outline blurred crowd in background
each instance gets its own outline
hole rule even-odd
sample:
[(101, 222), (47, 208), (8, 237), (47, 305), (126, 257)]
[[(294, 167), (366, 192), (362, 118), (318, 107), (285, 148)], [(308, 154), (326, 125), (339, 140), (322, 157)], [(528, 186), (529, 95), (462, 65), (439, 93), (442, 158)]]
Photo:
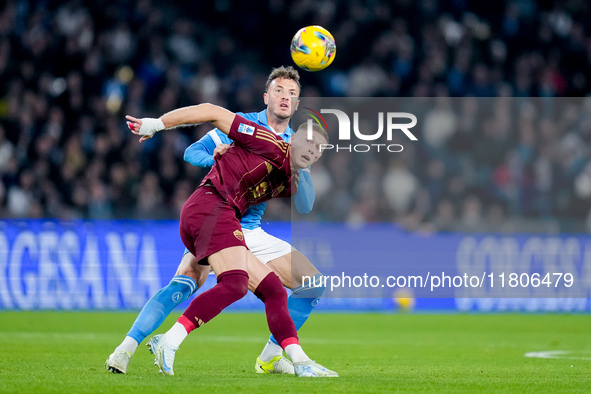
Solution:
[[(591, 139), (591, 98), (577, 97), (409, 97), (404, 99), (376, 98), (361, 100), (346, 99), (348, 106), (337, 99), (324, 98), (320, 108), (340, 108), (346, 113), (358, 112), (358, 130), (367, 136), (375, 134), (379, 127), (379, 113), (385, 114), (393, 108), (399, 112), (413, 114), (422, 122), (408, 131), (420, 138), (413, 142), (397, 128), (392, 131), (392, 140), (387, 140), (385, 119), (382, 137), (376, 141), (331, 139), (331, 146), (311, 171), (319, 203), (310, 215), (323, 220), (344, 220), (352, 224), (381, 221), (393, 221), (410, 230), (429, 232), (440, 230), (457, 231), (518, 231), (537, 232), (584, 231), (591, 203), (591, 166), (587, 144)], [(326, 114), (329, 131), (340, 129), (335, 116)], [(409, 121), (396, 118), (392, 123), (403, 124)], [(310, 101), (302, 101), (306, 108)], [(331, 100), (339, 104), (331, 107)]]
[[(507, 0), (492, 3), (463, 0), (325, 1), (249, 1), (227, 0), (192, 2), (149, 0), (106, 1), (6, 0), (0, 10), (0, 217), (117, 218), (177, 219), (182, 205), (208, 171), (183, 162), (184, 149), (212, 128), (207, 125), (168, 131), (142, 144), (127, 130), (123, 115), (158, 116), (177, 107), (208, 101), (240, 112), (262, 111), (265, 80), (273, 67), (292, 64), (288, 43), (299, 28), (313, 23), (324, 26), (336, 36), (337, 56), (330, 68), (314, 74), (301, 71), (304, 97), (400, 97), (427, 98), (422, 125), (418, 125), (419, 142), (397, 156), (328, 155), (312, 171), (318, 196), (312, 218), (355, 223), (386, 221), (399, 223), (412, 230), (585, 231), (591, 222), (591, 158), (588, 146), (591, 135), (591, 113), (584, 99), (573, 103), (556, 97), (586, 97), (591, 86), (591, 4), (583, 0), (555, 1)], [(291, 214), (284, 204), (271, 202), (265, 220), (288, 220)]]

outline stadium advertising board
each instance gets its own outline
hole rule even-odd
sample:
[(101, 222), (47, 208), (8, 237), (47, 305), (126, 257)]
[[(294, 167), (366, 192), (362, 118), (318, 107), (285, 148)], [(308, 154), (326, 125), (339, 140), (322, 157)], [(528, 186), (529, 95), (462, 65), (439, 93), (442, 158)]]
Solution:
[(551, 236), (534, 234), (499, 235), (495, 234), (445, 233), (423, 234), (407, 232), (395, 225), (375, 224), (353, 227), (340, 224), (321, 224), (300, 222), (292, 224), (292, 244), (314, 261), (325, 277), (325, 297), (389, 298), (402, 289), (410, 296), (430, 300), (424, 303), (434, 307), (447, 305), (442, 300), (454, 299), (456, 308), (465, 310), (588, 310), (591, 293), (591, 238), (587, 235), (569, 235)]
[[(474, 310), (579, 311), (591, 309), (591, 239), (586, 235), (568, 235), (545, 237), (524, 234), (507, 236), (450, 233), (433, 234), (428, 236), (406, 232), (393, 225), (370, 225), (354, 228), (339, 224), (300, 223), (295, 225), (288, 223), (274, 223), (267, 226), (270, 231), (288, 239), (314, 262), (327, 279), (325, 297), (319, 304), (320, 309), (379, 310), (392, 308), (392, 296), (398, 288), (409, 289), (413, 298), (418, 296), (417, 308)], [(4, 220), (0, 224), (0, 309), (73, 309), (108, 310), (141, 308), (148, 298), (168, 282), (173, 275), (183, 252), (176, 221), (79, 221), (69, 222), (34, 220)], [(261, 308), (262, 304), (251, 293), (231, 308), (235, 310)], [(211, 276), (203, 287), (210, 288), (216, 281)]]

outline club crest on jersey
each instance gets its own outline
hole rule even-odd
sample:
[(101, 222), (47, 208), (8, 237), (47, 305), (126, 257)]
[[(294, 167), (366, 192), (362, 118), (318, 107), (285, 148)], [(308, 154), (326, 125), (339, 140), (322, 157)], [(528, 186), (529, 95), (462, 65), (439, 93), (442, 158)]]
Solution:
[(250, 135), (253, 135), (255, 130), (256, 129), (252, 126), (244, 124), (241, 123), (238, 128), (238, 132)]
[(240, 241), (243, 241), (244, 237), (242, 232), (239, 230), (235, 230), (233, 233), (236, 238)]

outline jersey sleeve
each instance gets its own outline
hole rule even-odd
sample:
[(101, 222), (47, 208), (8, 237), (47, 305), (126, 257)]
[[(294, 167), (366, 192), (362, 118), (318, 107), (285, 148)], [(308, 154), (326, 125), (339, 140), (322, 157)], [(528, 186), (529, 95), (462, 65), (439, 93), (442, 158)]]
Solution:
[(215, 148), (219, 145), (224, 144), (231, 144), (232, 142), (229, 137), (218, 129), (216, 128), (210, 131), (200, 139), (189, 146), (185, 151), (184, 156), (184, 160), (195, 166), (204, 167), (211, 167), (214, 163), (213, 153)]
[(315, 194), (313, 186), (312, 178), (310, 174), (309, 169), (299, 169), (299, 177), (298, 188), (296, 193), (294, 197), (294, 203), (297, 211), (301, 214), (307, 214), (312, 210), (315, 199)]
[(272, 162), (278, 167), (289, 173), (289, 144), (274, 133), (255, 123), (247, 120), (240, 115), (236, 115), (228, 135), (236, 144), (253, 153), (259, 155)]

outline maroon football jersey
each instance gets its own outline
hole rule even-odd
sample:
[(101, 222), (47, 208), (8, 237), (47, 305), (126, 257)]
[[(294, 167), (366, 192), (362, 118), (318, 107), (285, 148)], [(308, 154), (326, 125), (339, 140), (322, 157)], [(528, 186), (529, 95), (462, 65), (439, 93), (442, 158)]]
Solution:
[[(290, 165), (290, 146), (277, 135), (261, 126), (236, 115), (228, 135), (234, 142), (225, 154), (215, 156), (215, 163), (211, 170), (204, 179), (202, 184), (211, 183), (226, 200), (242, 214), (250, 206), (264, 202), (276, 197), (290, 197), (292, 192), (292, 177)], [(297, 171), (294, 177), (294, 185), (297, 185)]]

